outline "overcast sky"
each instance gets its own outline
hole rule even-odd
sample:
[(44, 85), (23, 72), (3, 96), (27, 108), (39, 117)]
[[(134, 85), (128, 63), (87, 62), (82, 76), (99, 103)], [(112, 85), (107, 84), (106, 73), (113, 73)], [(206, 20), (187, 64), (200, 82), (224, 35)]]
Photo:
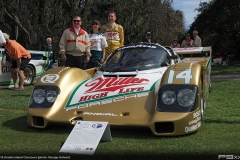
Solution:
[(179, 10), (183, 11), (185, 19), (185, 28), (188, 29), (189, 29), (190, 25), (193, 23), (194, 19), (198, 13), (197, 11), (193, 11), (197, 8), (199, 8), (199, 3), (202, 2), (208, 2), (211, 0), (173, 0), (172, 6), (175, 10)]

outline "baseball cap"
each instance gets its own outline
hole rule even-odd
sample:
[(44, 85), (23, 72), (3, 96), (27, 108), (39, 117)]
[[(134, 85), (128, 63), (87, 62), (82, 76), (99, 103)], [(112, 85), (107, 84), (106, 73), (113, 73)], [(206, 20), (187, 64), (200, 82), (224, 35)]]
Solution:
[(190, 34), (185, 35), (188, 36), (190, 36)]
[(151, 32), (147, 32), (146, 35), (151, 35)]
[(198, 34), (198, 32), (199, 31), (195, 30), (194, 29), (193, 34)]

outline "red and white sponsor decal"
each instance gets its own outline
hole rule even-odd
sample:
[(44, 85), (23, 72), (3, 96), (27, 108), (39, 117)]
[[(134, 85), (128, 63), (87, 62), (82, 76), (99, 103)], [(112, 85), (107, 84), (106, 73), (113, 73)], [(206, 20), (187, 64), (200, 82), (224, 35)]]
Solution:
[(103, 78), (100, 76), (93, 79), (89, 79), (84, 83), (79, 85), (73, 92), (70, 99), (69, 99), (65, 108), (68, 108), (72, 106), (99, 100), (103, 99), (112, 98), (118, 96), (122, 96), (128, 94), (134, 94), (142, 92), (146, 92), (151, 91), (154, 86), (155, 82), (160, 79), (159, 78), (158, 76), (152, 76), (147, 78), (143, 77), (118, 77), (120, 78), (115, 77), (111, 77)]
[(190, 52), (195, 51), (199, 51), (200, 53), (203, 49), (203, 47), (191, 47), (187, 48), (173, 48), (173, 51), (178, 52), (185, 51), (183, 52), (188, 52), (189, 51)]
[(115, 32), (106, 32), (106, 36), (109, 37), (114, 37), (119, 33)]
[(91, 41), (91, 46), (94, 46), (97, 42), (98, 44), (98, 40), (91, 40), (90, 43)]

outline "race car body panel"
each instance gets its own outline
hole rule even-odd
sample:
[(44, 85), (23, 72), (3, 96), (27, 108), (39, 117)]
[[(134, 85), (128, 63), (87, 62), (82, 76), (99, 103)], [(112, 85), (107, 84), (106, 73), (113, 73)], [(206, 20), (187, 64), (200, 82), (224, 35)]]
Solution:
[[(145, 127), (150, 129), (154, 135), (173, 136), (187, 134), (195, 132), (200, 128), (203, 114), (206, 104), (209, 89), (211, 68), (209, 64), (211, 52), (211, 46), (205, 51), (209, 53), (208, 57), (191, 57), (180, 59), (181, 53), (176, 52), (157, 44), (151, 44), (139, 43), (125, 46), (118, 49), (110, 55), (104, 64), (96, 72), (95, 69), (83, 70), (75, 68), (63, 67), (55, 68), (45, 72), (36, 83), (31, 95), (27, 113), (29, 126), (40, 128), (44, 128), (51, 124), (55, 123), (76, 124), (76, 122), (81, 120), (88, 121), (107, 121), (111, 126), (130, 127)], [(202, 54), (202, 48), (198, 51), (191, 52), (197, 54)]]

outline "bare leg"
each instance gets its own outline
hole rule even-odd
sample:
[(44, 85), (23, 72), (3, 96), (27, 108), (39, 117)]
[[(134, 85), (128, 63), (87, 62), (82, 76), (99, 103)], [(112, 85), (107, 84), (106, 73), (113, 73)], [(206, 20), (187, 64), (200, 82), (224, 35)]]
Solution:
[(14, 83), (14, 87), (17, 88), (18, 88), (17, 78), (18, 78), (17, 74), (18, 73), (14, 72), (14, 68), (11, 68), (11, 75)]
[(19, 88), (24, 89), (24, 72), (21, 70), (20, 69), (18, 73), (19, 77), (20, 84)]

